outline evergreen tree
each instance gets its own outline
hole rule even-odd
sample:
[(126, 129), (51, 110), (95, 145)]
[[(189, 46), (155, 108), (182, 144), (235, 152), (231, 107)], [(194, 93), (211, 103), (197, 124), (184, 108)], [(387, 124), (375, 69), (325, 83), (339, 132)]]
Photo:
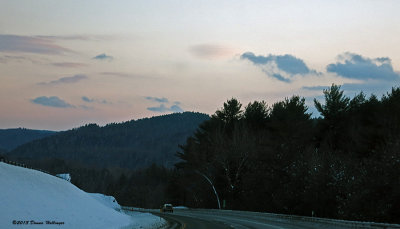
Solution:
[(318, 100), (314, 99), (314, 103), (317, 110), (319, 111), (326, 121), (334, 121), (336, 120), (344, 113), (349, 109), (349, 103), (350, 99), (347, 97), (343, 95), (343, 91), (340, 91), (340, 86), (338, 86), (334, 84), (332, 84), (332, 85), (329, 89), (323, 90), (324, 95), (325, 99), (325, 105), (322, 105)]

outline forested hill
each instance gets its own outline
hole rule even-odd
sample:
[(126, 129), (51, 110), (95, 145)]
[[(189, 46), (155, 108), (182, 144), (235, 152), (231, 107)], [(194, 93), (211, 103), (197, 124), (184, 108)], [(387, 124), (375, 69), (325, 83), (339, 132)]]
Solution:
[(57, 132), (53, 131), (41, 130), (36, 130), (21, 128), (15, 128), (13, 129), (0, 129), (0, 154), (2, 150), (3, 151), (8, 151), (12, 150), (21, 145), (34, 140), (43, 138), (51, 135)]
[(122, 123), (114, 123), (101, 127), (95, 124), (89, 124), (76, 129), (62, 132), (49, 137), (31, 142), (23, 145), (10, 152), (7, 156), (10, 158), (26, 161), (35, 161), (50, 158), (63, 159), (67, 161), (75, 161), (89, 166), (104, 167), (116, 167), (136, 169), (146, 167), (154, 163), (168, 167), (172, 167), (178, 160), (175, 156), (179, 144), (183, 144), (187, 138), (196, 130), (199, 124), (210, 118), (205, 114), (189, 112), (184, 112), (130, 121)]

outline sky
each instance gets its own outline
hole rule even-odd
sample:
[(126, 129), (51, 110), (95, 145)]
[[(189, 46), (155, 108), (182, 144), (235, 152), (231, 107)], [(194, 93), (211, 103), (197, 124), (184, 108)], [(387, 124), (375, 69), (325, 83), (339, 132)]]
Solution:
[(269, 105), (295, 95), (305, 97), (309, 110), (315, 116), (319, 115), (313, 105), (313, 98), (321, 98), (322, 91), (334, 83), (340, 86), (350, 98), (362, 91), (368, 95), (374, 94), (379, 97), (400, 84), (400, 1), (393, 0), (299, 1), (233, 1), (189, 0), (181, 1), (149, 0), (145, 1), (71, 0), (0, 0), (0, 129), (23, 127), (33, 129), (66, 130), (90, 123), (102, 125), (177, 112), (192, 111), (212, 114), (231, 98), (237, 98), (245, 107), (249, 102), (265, 100)]

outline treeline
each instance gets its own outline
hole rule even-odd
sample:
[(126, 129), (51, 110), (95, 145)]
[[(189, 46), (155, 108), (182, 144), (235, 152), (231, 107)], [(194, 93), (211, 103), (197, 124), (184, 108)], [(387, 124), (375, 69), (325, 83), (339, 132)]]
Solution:
[(71, 176), (71, 183), (83, 190), (90, 193), (101, 193), (113, 196), (117, 199), (118, 203), (125, 206), (131, 206), (147, 208), (157, 208), (162, 204), (168, 201), (167, 191), (168, 184), (176, 172), (173, 169), (153, 164), (146, 168), (134, 170), (125, 168), (114, 167), (102, 168), (95, 166), (89, 166), (85, 164), (74, 161), (63, 160), (63, 159), (48, 158), (39, 160), (27, 159), (23, 162), (32, 167), (38, 169), (42, 169), (54, 175), (62, 173), (69, 173)]
[(325, 99), (324, 103), (314, 100), (315, 106), (321, 115), (319, 119), (312, 119), (304, 100), (297, 95), (269, 106), (263, 101), (252, 102), (243, 108), (241, 103), (235, 99), (228, 100), (210, 119), (202, 124), (193, 136), (188, 138), (178, 155), (183, 161), (177, 164), (176, 174), (172, 176), (167, 187), (168, 199), (175, 204), (197, 207), (218, 208), (218, 198), (222, 208), (324, 217), (357, 220), (379, 221), (400, 223), (400, 88), (396, 88), (379, 99), (373, 95), (367, 98), (362, 92), (351, 99), (345, 96), (339, 86), (333, 85), (324, 92)]

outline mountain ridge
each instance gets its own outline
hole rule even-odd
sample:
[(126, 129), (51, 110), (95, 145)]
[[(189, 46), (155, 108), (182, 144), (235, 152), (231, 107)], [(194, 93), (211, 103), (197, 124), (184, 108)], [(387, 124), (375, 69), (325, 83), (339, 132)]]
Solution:
[(10, 151), (18, 147), (19, 146), (34, 140), (40, 139), (51, 135), (57, 133), (56, 131), (44, 130), (38, 130), (23, 128), (10, 128), (8, 129), (0, 129), (0, 152), (3, 151)]
[(111, 123), (101, 127), (96, 124), (88, 124), (84, 126), (65, 131), (59, 132), (51, 136), (24, 144), (6, 154), (7, 157), (21, 161), (38, 160), (53, 158), (74, 161), (97, 167), (117, 167), (134, 169), (147, 167), (153, 163), (167, 167), (172, 167), (178, 160), (175, 156), (178, 146), (186, 141), (187, 137), (191, 136), (200, 124), (210, 118), (206, 114), (191, 112), (185, 112), (127, 121), (120, 123)]

